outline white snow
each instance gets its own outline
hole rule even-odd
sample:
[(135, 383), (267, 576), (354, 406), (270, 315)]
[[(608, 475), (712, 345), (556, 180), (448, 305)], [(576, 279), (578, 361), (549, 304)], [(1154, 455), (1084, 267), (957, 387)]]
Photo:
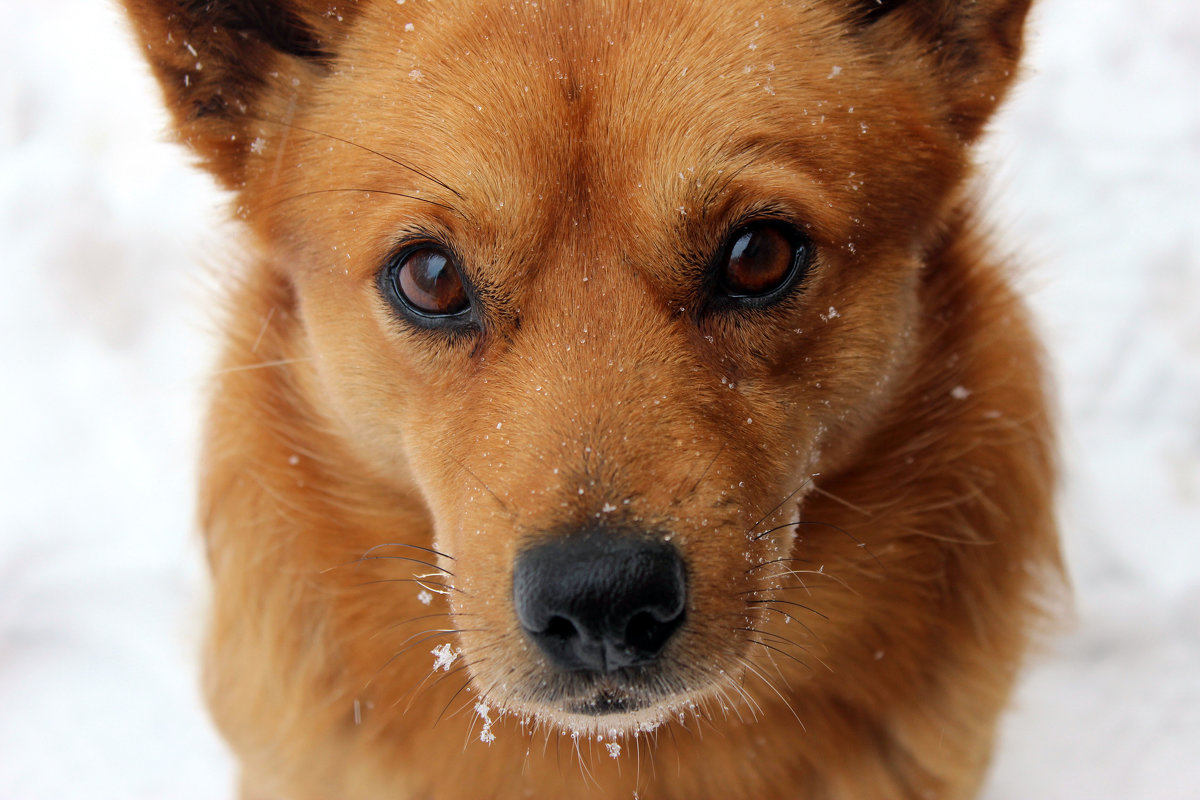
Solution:
[[(206, 265), (219, 265), (230, 246), (218, 226), (222, 198), (159, 133), (166, 121), (113, 7), (95, 0), (5, 1), (0, 40), (0, 338), (0, 798), (18, 800), (195, 800), (233, 796), (234, 767), (201, 708), (195, 655), (202, 625), (204, 570), (192, 523), (193, 464), (205, 369), (211, 358)], [(1077, 597), (1076, 621), (1047, 645), (1026, 676), (1005, 726), (986, 800), (1183, 800), (1197, 797), (1200, 775), (1200, 428), (1200, 11), (1194, 0), (1045, 0), (1036, 14), (1028, 77), (997, 124), (987, 154), (1003, 243), (1024, 255), (1029, 290), (1048, 339), (1061, 396), (1064, 452), (1063, 529)]]
[(429, 652), (436, 657), (432, 669), (435, 672), (440, 671), (448, 671), (459, 656), (459, 651), (453, 648), (450, 643), (443, 643)]
[(491, 709), (486, 702), (481, 701), (474, 703), (474, 710), (479, 719), (481, 726), (479, 734), (479, 740), (484, 743), (489, 745), (494, 742), (496, 737), (492, 729), (493, 725), (498, 721), (491, 717)]

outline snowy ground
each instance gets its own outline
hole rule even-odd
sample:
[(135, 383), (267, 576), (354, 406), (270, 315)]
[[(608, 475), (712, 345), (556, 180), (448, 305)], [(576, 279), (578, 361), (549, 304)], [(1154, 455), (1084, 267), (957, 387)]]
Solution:
[[(208, 356), (202, 264), (221, 252), (216, 195), (176, 149), (155, 140), (164, 123), (113, 10), (98, 0), (0, 0), (0, 308), (0, 718), (0, 800), (183, 800), (231, 796), (232, 766), (204, 717), (195, 688), (194, 651), (203, 605), (203, 580), (191, 527), (191, 481), (198, 393)], [(1035, 18), (1029, 77), (1001, 120), (987, 153), (995, 176), (991, 186), (1011, 240), (1035, 265), (1026, 281), (1054, 352), (1065, 420), (1064, 533), (1077, 593), (1077, 620), (1029, 672), (1008, 722), (986, 800), (1195, 800), (1200, 794), (1200, 251), (1200, 4), (1191, 0), (1045, 0)]]

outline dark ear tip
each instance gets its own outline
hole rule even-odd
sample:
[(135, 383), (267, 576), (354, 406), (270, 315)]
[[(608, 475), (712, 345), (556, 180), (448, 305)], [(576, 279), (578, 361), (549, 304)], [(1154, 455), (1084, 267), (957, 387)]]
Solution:
[(278, 0), (250, 2), (226, 2), (228, 17), (225, 23), (230, 29), (249, 33), (259, 38), (272, 49), (289, 56), (318, 60), (329, 60), (333, 54), (309, 23), (289, 3)]
[(188, 116), (188, 121), (194, 121), (207, 116), (220, 115), (224, 114), (228, 108), (228, 102), (222, 97), (218, 95), (211, 96), (194, 102)]
[(863, 24), (870, 24), (894, 11), (909, 0), (856, 0), (857, 10), (856, 19)]

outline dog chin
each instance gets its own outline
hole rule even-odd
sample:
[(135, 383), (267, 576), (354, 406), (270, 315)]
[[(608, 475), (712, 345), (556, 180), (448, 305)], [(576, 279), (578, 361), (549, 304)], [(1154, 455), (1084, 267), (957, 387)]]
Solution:
[[(527, 710), (540, 724), (575, 735), (619, 737), (634, 736), (652, 731), (669, 721), (694, 715), (699, 712), (700, 702), (698, 694), (694, 693), (654, 696), (647, 693), (618, 688), (604, 688), (585, 695), (569, 697), (556, 702), (542, 702)], [(510, 710), (519, 716), (523, 710), (518, 707)]]
[(639, 699), (619, 700), (608, 698), (598, 698), (590, 702), (574, 702), (555, 712), (543, 709), (536, 714), (537, 720), (546, 726), (566, 732), (586, 736), (607, 736), (611, 738), (622, 738), (651, 732), (673, 719), (696, 712), (696, 704), (683, 701), (672, 703), (653, 702)]
[(600, 692), (588, 699), (571, 701), (566, 704), (566, 710), (570, 713), (588, 716), (601, 717), (630, 713), (640, 711), (651, 706), (651, 702), (647, 699), (620, 692)]

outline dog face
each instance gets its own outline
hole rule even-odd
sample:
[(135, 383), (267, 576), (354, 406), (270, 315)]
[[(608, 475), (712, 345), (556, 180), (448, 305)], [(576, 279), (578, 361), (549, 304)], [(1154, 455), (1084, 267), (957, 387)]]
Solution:
[[(854, 451), (905, 358), (921, 249), (956, 168), (954, 132), (910, 84), (828, 38), (839, 22), (832, 14), (697, 5), (680, 28), (674, 9), (647, 10), (616, 21), (611, 8), (476, 7), (413, 15), (370, 4), (343, 53), (351, 69), (335, 70), (261, 156), (271, 183), (254, 189), (271, 198), (269, 224), (299, 298), (327, 414), (353, 427), (352, 442), (377, 471), (410, 477), (431, 509), (436, 549), (454, 556), (452, 607), (466, 621), (463, 651), (490, 653), (474, 675), (504, 707), (581, 727), (637, 725), (719, 690), (741, 672), (793, 542), (796, 507), (811, 479)], [(721, 48), (694, 47), (711, 30), (725, 33)], [(487, 38), (478, 36), (477, 17), (492, 19)], [(371, 108), (369, 122), (346, 108)], [(561, 32), (530, 39), (529, 30)]]
[[(831, 523), (805, 537), (800, 512), (827, 476), (849, 475), (882, 484), (874, 460), (912, 394), (914, 364), (924, 357), (929, 253), (943, 237), (967, 165), (965, 152), (1005, 89), (1018, 52), (1025, 2), (937, 3), (657, 3), (361, 2), (336, 9), (296, 2), (264, 18), (253, 3), (211, 4), (191, 15), (129, 0), (183, 135), (236, 195), (240, 214), (263, 248), (260, 270), (284, 298), (273, 354), (290, 365), (287, 391), (302, 399), (304, 424), (337, 445), (320, 453), (330, 475), (417, 508), (410, 530), (298, 532), (310, 572), (392, 541), (436, 550), (444, 589), (476, 690), (511, 713), (585, 731), (643, 730), (698, 704), (745, 694), (739, 679), (778, 653), (798, 661), (809, 648), (853, 675), (865, 622), (897, 599), (873, 580), (824, 576), (825, 563), (861, 561), (862, 540)], [(395, 651), (350, 626), (327, 633), (344, 663), (369, 676)], [(383, 629), (394, 588), (351, 592), (340, 585), (322, 601)], [(937, 569), (942, 560), (925, 541), (895, 557), (916, 571)], [(784, 591), (808, 588), (803, 573), (830, 593), (817, 612)], [(369, 566), (382, 582), (407, 573), (400, 561)]]

